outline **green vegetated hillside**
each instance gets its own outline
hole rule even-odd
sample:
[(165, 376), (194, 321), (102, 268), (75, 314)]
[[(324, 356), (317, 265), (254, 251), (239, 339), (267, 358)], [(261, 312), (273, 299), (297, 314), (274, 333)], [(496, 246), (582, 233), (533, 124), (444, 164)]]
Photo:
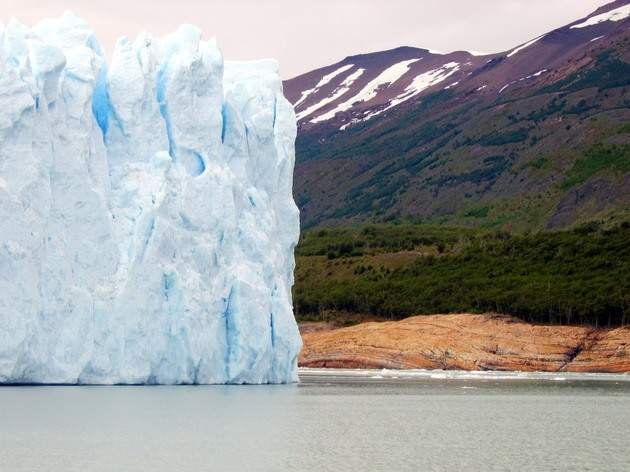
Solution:
[(297, 264), (294, 301), (297, 320), (323, 320), (345, 323), (368, 317), (398, 319), (409, 315), (457, 312), (501, 312), (534, 322), (567, 324), (620, 325), (630, 322), (630, 224), (625, 223), (611, 227), (595, 223), (586, 224), (567, 231), (516, 234), (504, 231), (407, 223), (353, 227), (314, 229), (304, 233), (297, 250)]
[[(394, 319), (411, 315), (454, 312), (501, 312), (533, 322), (620, 325), (630, 320), (630, 35), (627, 31), (603, 48), (594, 47), (571, 58), (564, 65), (531, 81), (519, 81), (500, 93), (460, 92), (451, 89), (434, 92), (405, 107), (349, 127), (345, 132), (324, 124), (304, 130), (298, 134), (295, 194), (305, 231), (298, 247), (294, 300), (298, 319), (325, 319), (343, 323), (372, 317)], [(493, 61), (481, 71), (492, 74)]]
[(613, 48), (593, 52), (593, 57), (578, 57), (563, 69), (542, 76), (534, 86), (510, 86), (501, 94), (490, 97), (481, 93), (459, 94), (449, 89), (435, 92), (385, 117), (352, 126), (342, 133), (321, 125), (298, 135), (295, 194), (305, 228), (368, 222), (381, 222), (408, 217), (419, 218), (428, 223), (523, 231), (567, 228), (594, 220), (604, 220), (610, 223), (630, 220), (630, 35), (624, 35)]

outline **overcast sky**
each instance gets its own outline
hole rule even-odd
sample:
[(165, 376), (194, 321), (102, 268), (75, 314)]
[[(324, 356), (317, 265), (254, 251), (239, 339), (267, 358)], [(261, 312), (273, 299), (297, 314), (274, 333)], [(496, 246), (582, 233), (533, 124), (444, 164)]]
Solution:
[(109, 55), (117, 38), (123, 35), (134, 37), (139, 32), (145, 30), (159, 36), (166, 34), (182, 23), (191, 23), (200, 27), (207, 38), (216, 36), (227, 60), (273, 57), (279, 59), (283, 76), (289, 78), (312, 69), (336, 62), (349, 55), (393, 48), (404, 45), (429, 48), (445, 52), (460, 49), (488, 52), (503, 51), (588, 14), (610, 0), (0, 0), (0, 20), (6, 22), (13, 16), (30, 26), (43, 17), (57, 16), (69, 9), (86, 19), (95, 31)]

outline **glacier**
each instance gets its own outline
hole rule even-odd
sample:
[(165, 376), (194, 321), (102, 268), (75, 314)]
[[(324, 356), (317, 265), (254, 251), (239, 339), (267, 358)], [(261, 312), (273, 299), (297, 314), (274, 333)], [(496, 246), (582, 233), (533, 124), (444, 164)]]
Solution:
[(292, 196), (296, 121), (292, 106), (284, 98), (276, 61), (224, 62), (215, 40), (203, 41), (200, 29), (186, 24), (162, 39), (143, 32), (134, 41), (121, 37), (108, 64), (92, 29), (71, 12), (28, 28), (14, 20), (0, 27), (0, 383), (107, 384), (164, 384), (285, 383), (297, 381), (296, 359), (302, 344), (292, 310), (293, 251), (299, 236), (299, 213)]

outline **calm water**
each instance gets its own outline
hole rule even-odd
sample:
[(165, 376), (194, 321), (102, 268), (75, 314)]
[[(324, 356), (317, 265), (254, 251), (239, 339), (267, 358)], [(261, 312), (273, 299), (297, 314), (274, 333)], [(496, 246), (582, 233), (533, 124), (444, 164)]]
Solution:
[(330, 372), (325, 376), (315, 373), (303, 375), (300, 386), (118, 387), (0, 387), (0, 471), (13, 471), (351, 471), (630, 471), (630, 377), (510, 376), (428, 373), (367, 372), (349, 375), (342, 372)]

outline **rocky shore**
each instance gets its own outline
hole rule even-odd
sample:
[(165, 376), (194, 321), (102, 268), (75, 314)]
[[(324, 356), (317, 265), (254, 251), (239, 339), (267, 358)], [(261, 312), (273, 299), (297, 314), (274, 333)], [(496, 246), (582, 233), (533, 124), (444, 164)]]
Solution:
[(607, 329), (573, 326), (549, 326), (529, 324), (507, 316), (489, 314), (483, 315), (458, 314), (446, 315), (417, 316), (394, 322), (369, 322), (350, 327), (336, 329), (329, 325), (316, 326), (311, 323), (302, 326), (303, 348), (298, 362), (301, 367), (357, 368), (480, 370), (595, 372), (621, 373), (630, 371), (630, 327)]

